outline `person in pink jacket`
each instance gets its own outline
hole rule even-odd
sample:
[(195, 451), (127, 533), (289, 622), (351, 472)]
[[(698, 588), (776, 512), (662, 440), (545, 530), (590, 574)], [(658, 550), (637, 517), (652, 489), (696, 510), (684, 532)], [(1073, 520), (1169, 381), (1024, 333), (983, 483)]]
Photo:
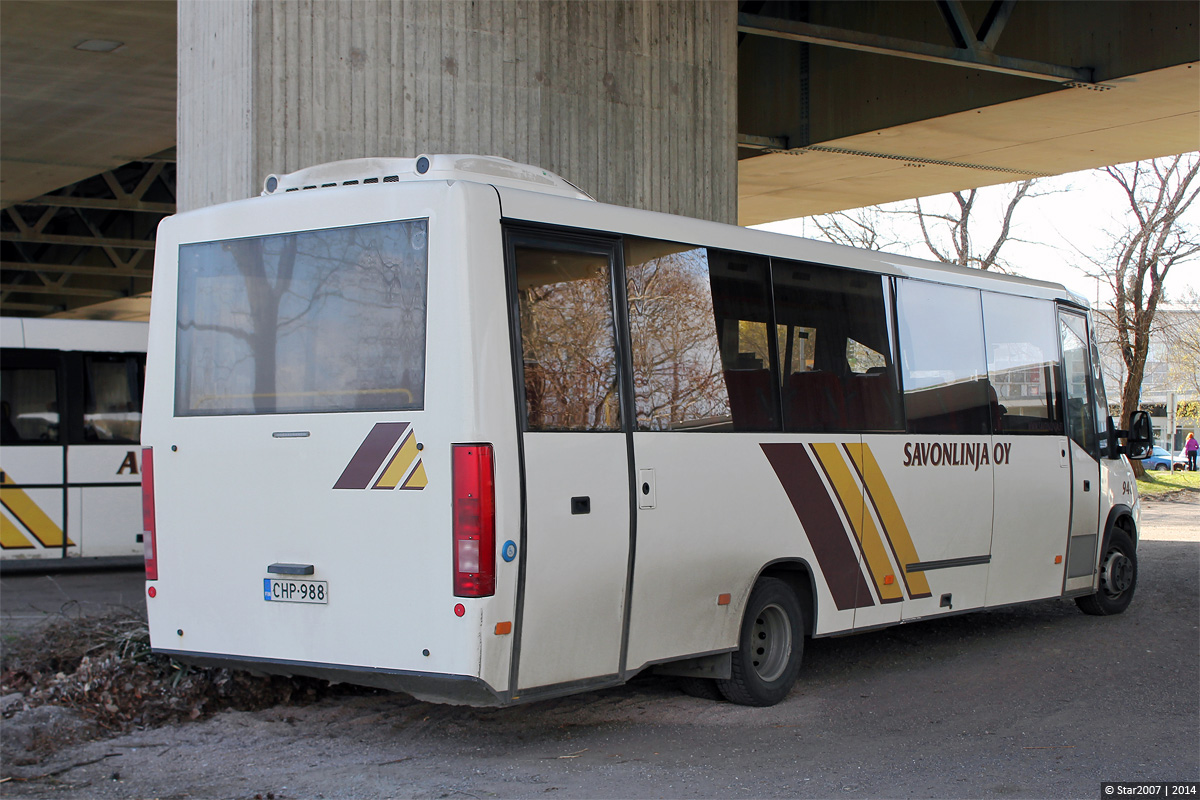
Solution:
[(1200, 445), (1192, 433), (1188, 433), (1184, 448), (1188, 462), (1188, 469), (1193, 472), (1197, 470), (1197, 451), (1200, 450)]

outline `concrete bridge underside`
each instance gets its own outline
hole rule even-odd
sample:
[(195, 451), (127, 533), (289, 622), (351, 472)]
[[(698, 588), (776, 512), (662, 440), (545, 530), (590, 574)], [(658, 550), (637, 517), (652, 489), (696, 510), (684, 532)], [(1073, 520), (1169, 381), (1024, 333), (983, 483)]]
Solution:
[(8, 0), (0, 6), (0, 195), (0, 241), (4, 248), (0, 312), (34, 314), (69, 311), (115, 295), (110, 310), (148, 289), (154, 215), (257, 194), (263, 176), (340, 158), (432, 152), (485, 152), (539, 164), (565, 176), (603, 201), (749, 224), (1200, 149), (1200, 5), (1191, 0), (1088, 2), (1015, 0), (634, 2), (519, 0), (508, 2), (290, 2), (235, 0), (220, 3)]

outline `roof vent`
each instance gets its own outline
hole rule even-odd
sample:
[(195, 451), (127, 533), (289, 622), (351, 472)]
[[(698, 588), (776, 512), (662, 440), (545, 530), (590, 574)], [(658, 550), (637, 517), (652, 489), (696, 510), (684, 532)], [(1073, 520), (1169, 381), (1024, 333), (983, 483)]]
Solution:
[(261, 195), (265, 196), (301, 190), (416, 181), (468, 181), (586, 200), (594, 199), (568, 181), (553, 173), (535, 166), (516, 162), (501, 157), (470, 155), (421, 155), (415, 158), (370, 158), (346, 160), (311, 167), (291, 173), (267, 175)]

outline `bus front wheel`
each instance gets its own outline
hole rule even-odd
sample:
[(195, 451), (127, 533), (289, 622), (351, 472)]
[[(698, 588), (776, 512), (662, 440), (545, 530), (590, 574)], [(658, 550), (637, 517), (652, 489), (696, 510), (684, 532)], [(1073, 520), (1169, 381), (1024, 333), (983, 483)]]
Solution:
[(717, 686), (726, 699), (737, 704), (766, 707), (778, 703), (788, 694), (798, 675), (803, 651), (803, 614), (799, 602), (790, 586), (780, 579), (767, 577), (760, 580), (751, 592), (741, 626), (738, 649), (731, 656), (731, 679), (717, 681)]
[(1099, 590), (1094, 594), (1076, 598), (1076, 603), (1084, 613), (1092, 615), (1110, 615), (1122, 613), (1131, 602), (1137, 583), (1137, 556), (1132, 540), (1127, 532), (1119, 528), (1114, 528), (1110, 536), (1100, 566)]

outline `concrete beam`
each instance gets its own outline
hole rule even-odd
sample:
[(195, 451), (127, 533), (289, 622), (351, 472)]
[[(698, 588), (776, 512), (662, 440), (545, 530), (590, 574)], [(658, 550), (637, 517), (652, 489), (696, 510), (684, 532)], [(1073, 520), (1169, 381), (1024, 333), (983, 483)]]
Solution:
[(739, 13), (738, 18), (738, 31), (798, 42), (953, 66), (1058, 83), (1093, 83), (1092, 70), (1040, 62), (1028, 59), (999, 56), (989, 50), (977, 47), (952, 47), (894, 37), (789, 20)]
[(277, 2), (273, 0), (231, 0), (222, 3), (182, 2), (179, 20), (179, 210), (257, 195), (264, 176), (345, 158), (414, 155), (424, 152), (497, 154), (554, 171), (602, 201), (729, 222), (736, 221), (736, 9), (735, 2), (514, 0), (494, 2)]

